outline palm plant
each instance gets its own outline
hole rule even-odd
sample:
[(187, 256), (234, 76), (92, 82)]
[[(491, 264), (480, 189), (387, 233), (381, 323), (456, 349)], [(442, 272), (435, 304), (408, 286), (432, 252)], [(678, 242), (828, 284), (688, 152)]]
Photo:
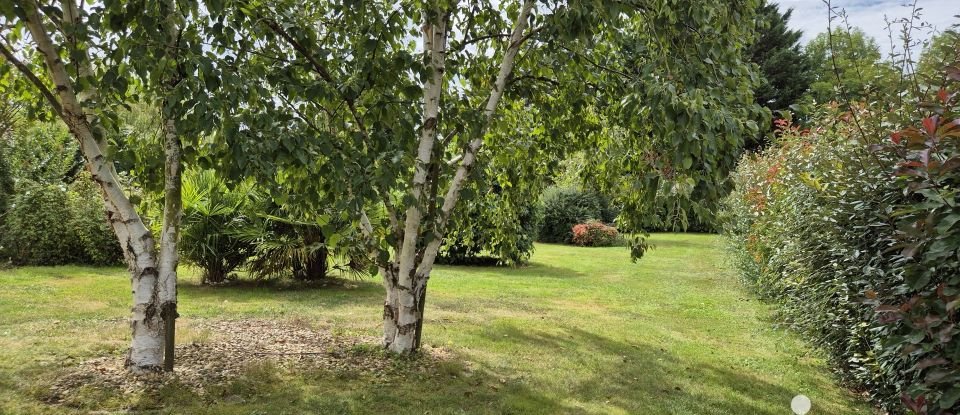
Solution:
[(254, 218), (252, 226), (245, 227), (240, 235), (242, 239), (254, 246), (254, 252), (247, 265), (251, 274), (259, 278), (280, 278), (291, 274), (295, 280), (314, 281), (326, 278), (332, 269), (354, 277), (360, 277), (367, 269), (366, 257), (359, 240), (355, 240), (349, 229), (349, 224), (330, 220), (330, 215), (308, 216), (298, 215), (275, 204), (260, 193), (256, 193), (261, 199), (250, 216)]
[(183, 214), (180, 244), (180, 252), (184, 260), (200, 267), (203, 271), (202, 282), (207, 283), (222, 283), (254, 253), (254, 246), (241, 236), (243, 230), (251, 225), (250, 219), (245, 215), (247, 196), (252, 186), (247, 184), (231, 189), (210, 170), (188, 171), (184, 178), (183, 189)]

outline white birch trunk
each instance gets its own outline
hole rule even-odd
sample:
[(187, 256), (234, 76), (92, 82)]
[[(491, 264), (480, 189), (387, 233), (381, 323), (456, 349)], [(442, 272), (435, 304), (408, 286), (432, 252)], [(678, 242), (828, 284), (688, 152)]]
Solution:
[[(164, 344), (164, 370), (173, 371), (175, 352), (175, 323), (178, 316), (177, 305), (177, 292), (178, 244), (182, 210), (181, 174), (182, 166), (182, 145), (175, 120), (168, 117), (164, 121), (164, 144), (165, 158), (164, 181), (164, 203), (163, 220), (160, 239), (158, 287), (161, 316), (164, 322), (163, 330)], [(167, 56), (178, 56), (177, 45), (180, 34), (180, 23), (175, 2), (171, 0), (164, 0), (169, 12), (164, 24), (167, 34)], [(165, 94), (170, 94), (180, 79), (179, 70), (171, 71), (164, 81)]]
[[(476, 159), (477, 153), (482, 145), (484, 133), (492, 120), (523, 40), (523, 33), (527, 26), (527, 20), (534, 6), (535, 0), (525, 0), (517, 18), (496, 79), (484, 110), (485, 122), (480, 132), (469, 144), (447, 192), (443, 205), (430, 230), (433, 234), (425, 246), (420, 246), (422, 221), (423, 196), (430, 162), (437, 133), (437, 117), (439, 113), (439, 103), (443, 90), (443, 70), (445, 66), (445, 48), (447, 34), (446, 15), (442, 15), (439, 23), (428, 22), (423, 25), (424, 47), (430, 57), (430, 64), (434, 71), (424, 87), (424, 121), (419, 144), (411, 193), (415, 202), (406, 212), (402, 245), (397, 253), (399, 264), (397, 271), (384, 273), (384, 284), (387, 291), (384, 313), (384, 344), (392, 352), (403, 354), (411, 353), (419, 347), (425, 297), (430, 273), (443, 239), (445, 227)], [(422, 256), (417, 255), (422, 247)]]
[(181, 144), (174, 120), (165, 120), (165, 177), (163, 221), (160, 240), (158, 276), (158, 300), (161, 308), (161, 317), (164, 321), (163, 335), (164, 339), (164, 370), (173, 371), (175, 347), (175, 321), (178, 316), (177, 307), (177, 286), (178, 246), (179, 232), (182, 213), (181, 178)]
[(389, 272), (384, 275), (387, 294), (384, 313), (385, 345), (391, 351), (402, 354), (411, 352), (416, 349), (416, 328), (420, 320), (420, 306), (415, 273), (418, 245), (421, 238), (420, 230), (424, 205), (424, 196), (429, 168), (437, 135), (440, 100), (444, 86), (445, 59), (448, 15), (444, 12), (439, 12), (434, 21), (427, 20), (422, 26), (424, 49), (429, 59), (429, 66), (432, 72), (424, 88), (424, 106), (423, 123), (415, 163), (411, 193), (414, 203), (407, 208), (404, 224), (403, 240), (399, 253), (399, 268), (396, 273)]
[[(35, 3), (30, 2), (25, 11), (26, 23), (56, 87), (56, 92), (62, 111), (60, 116), (79, 143), (86, 162), (86, 167), (101, 190), (110, 223), (123, 249), (130, 273), (134, 304), (131, 317), (132, 341), (126, 364), (131, 371), (153, 371), (159, 369), (162, 361), (161, 319), (157, 291), (158, 274), (154, 239), (122, 189), (112, 164), (108, 161), (101, 144), (106, 134), (92, 123), (80, 100), (54, 44), (45, 29)], [(63, 6), (66, 23), (76, 23), (77, 12), (72, 0), (64, 0)], [(96, 92), (87, 90), (85, 96)]]
[(503, 95), (507, 80), (513, 69), (516, 58), (523, 40), (523, 33), (526, 29), (528, 17), (536, 1), (530, 0), (525, 0), (513, 28), (498, 74), (483, 112), (485, 120), (482, 128), (470, 142), (464, 154), (446, 193), (435, 227), (438, 234), (427, 245), (417, 271), (424, 278), (428, 278), (442, 243), (446, 225), (454, 209), (471, 170), (474, 166), (478, 153), (483, 143), (483, 137), (495, 114), (498, 105)]

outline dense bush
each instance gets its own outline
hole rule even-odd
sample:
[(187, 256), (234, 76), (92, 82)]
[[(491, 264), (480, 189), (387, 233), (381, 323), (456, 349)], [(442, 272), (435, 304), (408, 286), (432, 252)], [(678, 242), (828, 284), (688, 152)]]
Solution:
[(535, 202), (515, 205), (513, 200), (499, 192), (493, 191), (476, 197), (473, 203), (463, 206), (464, 211), (454, 218), (453, 225), (446, 235), (443, 247), (437, 259), (437, 263), (462, 265), (471, 264), (496, 263), (516, 265), (526, 262), (532, 254), (542, 218), (542, 213), (539, 203)]
[(591, 220), (584, 223), (573, 226), (572, 231), (572, 241), (574, 245), (597, 247), (612, 246), (617, 245), (620, 241), (620, 236), (616, 228), (595, 220)]
[(0, 241), (4, 254), (16, 265), (61, 265), (77, 261), (82, 255), (82, 248), (76, 235), (68, 225), (71, 221), (69, 206), (69, 200), (65, 186), (59, 185), (47, 185), (24, 181), (18, 184), (17, 190), (5, 218), (3, 230), (0, 234)]
[(956, 189), (960, 159), (955, 137), (960, 134), (943, 101), (937, 117), (923, 119), (923, 129), (909, 129), (891, 134), (891, 143), (867, 145), (861, 137), (862, 127), (848, 115), (834, 114), (831, 118), (847, 122), (822, 122), (830, 127), (803, 131), (785, 124), (780, 140), (763, 153), (745, 157), (734, 176), (736, 190), (727, 198), (722, 218), (737, 264), (748, 281), (765, 297), (778, 303), (786, 321), (828, 350), (832, 361), (847, 381), (866, 390), (876, 403), (892, 413), (903, 413), (906, 407), (918, 413), (943, 414), (957, 412), (960, 395), (960, 335), (957, 324), (957, 300), (960, 296), (960, 231), (953, 228), (960, 219)]
[(77, 143), (60, 123), (17, 123), (0, 141), (0, 247), (0, 255), (17, 265), (57, 265), (69, 263), (93, 265), (114, 265), (122, 262), (122, 252), (107, 221), (100, 192), (90, 180), (90, 176), (83, 171)]
[(89, 173), (83, 171), (69, 187), (68, 198), (70, 214), (70, 220), (68, 224), (82, 249), (82, 257), (78, 262), (85, 264), (98, 265), (115, 265), (123, 262), (123, 253), (115, 235), (107, 219), (103, 200), (100, 194), (100, 189), (92, 180)]
[(330, 252), (327, 238), (319, 221), (293, 220), (292, 215), (266, 199), (264, 195), (258, 195), (257, 202), (247, 208), (251, 223), (242, 230), (241, 237), (253, 247), (247, 266), (251, 274), (258, 279), (280, 278), (292, 275), (294, 279), (304, 281), (315, 281), (325, 278), (329, 270), (329, 262)]
[(560, 243), (571, 243), (573, 236), (572, 229), (574, 225), (585, 222), (592, 219), (597, 220), (603, 218), (603, 211), (600, 198), (597, 193), (572, 187), (552, 187), (547, 189), (542, 198), (543, 212), (543, 220), (538, 239), (543, 242)]
[[(960, 96), (941, 89), (936, 100), (925, 105), (932, 113), (915, 126), (892, 134), (890, 143), (880, 148), (886, 156), (898, 162), (894, 168), (898, 194), (904, 201), (892, 211), (890, 232), (892, 243), (894, 265), (901, 274), (890, 287), (871, 287), (866, 294), (870, 304), (876, 304), (880, 322), (885, 324), (880, 332), (886, 338), (884, 359), (902, 361), (913, 381), (908, 386), (902, 399), (907, 407), (918, 413), (957, 413), (960, 409), (960, 226), (960, 170)], [(954, 69), (954, 79), (960, 82), (960, 70)]]
[(4, 156), (11, 169), (11, 173), (15, 181), (25, 180), (43, 184), (56, 184), (73, 182), (78, 173), (82, 170), (83, 160), (79, 150), (79, 146), (75, 139), (71, 136), (64, 125), (59, 122), (36, 122), (22, 124), (11, 133), (8, 142), (0, 142)]

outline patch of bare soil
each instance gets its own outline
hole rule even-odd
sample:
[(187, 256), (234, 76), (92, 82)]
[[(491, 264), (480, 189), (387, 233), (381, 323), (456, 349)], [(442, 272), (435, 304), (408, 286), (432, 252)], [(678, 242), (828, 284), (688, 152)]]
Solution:
[[(370, 337), (355, 337), (335, 335), (326, 330), (313, 328), (301, 323), (259, 319), (240, 320), (210, 320), (190, 321), (189, 326), (193, 332), (202, 333), (207, 338), (177, 346), (175, 372), (133, 374), (124, 369), (123, 356), (111, 356), (92, 359), (70, 369), (51, 386), (47, 401), (54, 404), (65, 402), (82, 387), (93, 387), (116, 391), (117, 394), (128, 395), (159, 389), (174, 381), (203, 397), (210, 386), (223, 384), (238, 376), (251, 365), (268, 362), (281, 368), (291, 370), (306, 369), (363, 372), (379, 377), (386, 377), (396, 373), (398, 358), (379, 353), (379, 339)], [(450, 356), (445, 349), (423, 346), (420, 358), (406, 362), (406, 369), (425, 370)]]

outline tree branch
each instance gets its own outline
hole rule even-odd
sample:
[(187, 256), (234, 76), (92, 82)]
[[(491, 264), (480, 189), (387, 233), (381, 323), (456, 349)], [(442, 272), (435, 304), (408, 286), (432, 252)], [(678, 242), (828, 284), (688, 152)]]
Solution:
[(496, 78), (486, 105), (483, 111), (484, 123), (466, 148), (459, 166), (444, 197), (444, 202), (433, 224), (434, 239), (430, 241), (424, 251), (423, 258), (416, 271), (418, 275), (427, 275), (435, 260), (443, 239), (445, 228), (456, 205), (457, 201), (476, 160), (479, 151), (483, 144), (483, 138), (493, 120), (496, 109), (505, 91), (508, 79), (513, 69), (515, 61), (523, 42), (527, 37), (523, 35), (527, 25), (527, 19), (535, 4), (535, 0), (524, 0), (512, 31), (511, 37), (506, 49)]
[(560, 44), (559, 47), (575, 55), (584, 59), (593, 66), (606, 72), (621, 76), (629, 80), (633, 80), (634, 76), (616, 69), (610, 68), (604, 65), (600, 64), (579, 52)]
[(478, 43), (482, 41), (494, 38), (506, 38), (511, 35), (508, 33), (497, 33), (495, 34), (489, 34), (470, 39), (465, 40), (457, 44), (457, 48), (451, 50), (451, 52), (456, 53), (461, 51), (466, 48), (466, 46), (473, 44)]
[[(315, 72), (325, 81), (332, 86), (336, 87), (335, 81), (325, 66), (314, 57), (306, 46), (292, 36), (275, 21), (271, 19), (263, 19), (262, 21), (274, 32), (289, 43), (296, 51), (308, 61)], [(367, 138), (369, 138), (369, 134), (365, 124), (359, 114), (354, 99), (341, 93), (340, 97), (347, 105), (361, 133)]]
[[(335, 80), (325, 66), (314, 57), (308, 48), (290, 34), (274, 20), (270, 19), (262, 19), (263, 22), (276, 34), (285, 40), (305, 59), (309, 62), (314, 71), (327, 83), (332, 87), (336, 88)], [(342, 101), (346, 104), (359, 131), (368, 141), (370, 138), (370, 134), (358, 110), (354, 99), (341, 93), (339, 95)], [(395, 231), (399, 236), (399, 228), (397, 211), (390, 200), (390, 195), (382, 189), (377, 188), (378, 193), (382, 193), (381, 197)]]
[(60, 103), (55, 96), (47, 87), (40, 78), (30, 70), (30, 68), (17, 58), (4, 44), (0, 43), (0, 54), (10, 63), (37, 88), (49, 103), (56, 114), (62, 118), (63, 114), (62, 108)]

